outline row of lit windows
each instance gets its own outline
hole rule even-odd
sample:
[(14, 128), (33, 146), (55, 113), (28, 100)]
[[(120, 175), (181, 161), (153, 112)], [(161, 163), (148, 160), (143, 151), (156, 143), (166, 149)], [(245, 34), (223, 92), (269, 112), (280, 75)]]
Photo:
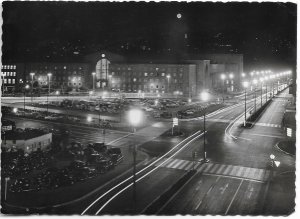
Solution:
[(48, 69), (53, 69), (57, 70), (58, 69), (62, 69), (67, 70), (65, 69), (70, 69), (77, 70), (75, 69), (82, 70), (83, 68), (81, 65), (80, 67), (74, 66), (53, 66), (55, 67), (51, 66), (37, 66), (39, 67), (34, 67), (32, 68), (37, 68), (41, 70), (43, 69), (47, 70)]
[[(136, 83), (141, 82), (146, 82), (144, 83), (151, 82), (149, 83), (156, 82), (166, 83), (168, 81), (165, 79), (155, 79), (151, 78), (149, 79), (143, 78), (145, 79), (139, 78), (125, 78), (123, 81), (126, 82), (131, 82), (131, 81)], [(183, 80), (179, 81), (176, 79), (170, 79), (169, 81), (170, 85), (172, 83), (183, 83)], [(111, 83), (117, 83), (121, 82), (121, 80), (118, 78), (114, 78), (116, 79), (112, 79)]]
[(5, 69), (16, 69), (16, 65), (4, 65), (0, 68)]
[(182, 72), (183, 71), (183, 67), (173, 67), (161, 68), (161, 69), (157, 67), (156, 68), (152, 67), (137, 67), (139, 66), (135, 67), (120, 67), (110, 66), (111, 69), (122, 70), (127, 70), (129, 71), (134, 69), (138, 70), (137, 69), (141, 70), (144, 69), (146, 71), (155, 71), (153, 70), (160, 71), (158, 70), (165, 71), (178, 71), (178, 70)]
[(15, 79), (9, 79), (11, 78), (7, 79), (4, 79), (4, 84), (15, 84)]
[[(150, 72), (152, 73), (143, 72), (145, 73), (139, 72), (127, 72), (129, 73), (124, 72), (120, 73), (122, 72), (112, 72), (111, 75), (113, 76), (118, 75), (129, 76), (131, 75), (136, 76), (134, 75), (140, 76), (144, 75), (146, 77), (150, 76), (161, 77), (159, 76), (164, 77), (168, 76), (167, 75), (166, 73), (162, 72), (163, 73), (156, 73)], [(167, 74), (169, 75), (175, 77), (177, 76), (177, 73), (174, 72), (174, 73)], [(182, 79), (183, 75), (181, 72), (179, 75), (180, 79), (181, 77)]]
[(16, 76), (16, 72), (3, 72), (2, 75), (5, 76)]

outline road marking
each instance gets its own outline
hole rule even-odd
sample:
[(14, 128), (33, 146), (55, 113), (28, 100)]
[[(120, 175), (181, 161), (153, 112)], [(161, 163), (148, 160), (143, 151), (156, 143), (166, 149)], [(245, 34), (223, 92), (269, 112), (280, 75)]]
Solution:
[(193, 167), (193, 162), (192, 162), (185, 168), (183, 169), (187, 170), (191, 169), (192, 165)]
[(225, 170), (223, 174), (226, 175), (227, 175), (232, 167), (232, 165), (228, 165), (228, 166)]
[(236, 175), (237, 176), (239, 176), (239, 178), (244, 170), (244, 167), (240, 167)]
[(214, 164), (214, 167), (208, 172), (215, 172), (216, 169), (219, 168), (220, 165), (218, 164)]
[(248, 195), (248, 199), (250, 199), (252, 195), (252, 193), (254, 190), (253, 186), (252, 188), (251, 186), (250, 191)]
[(243, 177), (247, 178), (248, 174), (251, 169), (252, 168), (246, 168), (245, 173), (244, 171)]
[(177, 159), (174, 159), (171, 163), (166, 166), (168, 168), (173, 167), (171, 166), (177, 162)]
[[(178, 160), (178, 162), (172, 167), (175, 168), (176, 168), (183, 163), (184, 163), (184, 160)], [(178, 169), (180, 169), (179, 167)]]
[(194, 210), (197, 210), (200, 206), (202, 203), (202, 202), (210, 192), (212, 189), (216, 184), (220, 178), (220, 176), (218, 176), (216, 180), (212, 186), (210, 187), (208, 191), (200, 201), (197, 205)]
[(122, 139), (128, 137), (130, 135), (132, 135), (132, 133), (130, 133), (126, 135), (112, 141), (106, 144), (108, 144), (109, 145), (121, 140)]
[(220, 190), (222, 190), (221, 193), (222, 195), (224, 193), (227, 188), (228, 188), (229, 184), (228, 183), (224, 186), (226, 187), (221, 187)]
[(237, 172), (238, 166), (234, 166), (230, 173), (227, 175), (237, 175), (235, 173)]
[(242, 179), (239, 185), (239, 186), (236, 191), (227, 209), (225, 213), (226, 216), (228, 212), (237, 194), (244, 180)]
[(245, 134), (247, 133), (242, 133), (240, 134), (247, 135), (251, 135), (263, 137), (279, 138), (285, 138), (283, 136), (273, 135), (258, 134), (249, 133)]
[(222, 164), (218, 171), (217, 170), (216, 174), (222, 173), (221, 172), (226, 166)]
[(186, 160), (177, 168), (180, 169), (184, 169), (184, 167), (191, 161)]

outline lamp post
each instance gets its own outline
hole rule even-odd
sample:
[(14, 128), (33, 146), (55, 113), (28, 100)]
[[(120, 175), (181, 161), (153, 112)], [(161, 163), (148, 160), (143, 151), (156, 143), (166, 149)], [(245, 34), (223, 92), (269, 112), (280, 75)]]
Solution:
[(223, 104), (224, 102), (224, 91), (225, 83), (226, 75), (225, 74), (221, 74), (221, 78), (223, 83), (222, 84), (222, 94)]
[(263, 84), (264, 78), (260, 78), (261, 86), (261, 108), (262, 106), (262, 102), (263, 88)]
[(167, 77), (168, 87), (168, 94), (170, 92), (169, 89), (169, 85), (170, 75), (169, 74), (165, 77)]
[[(137, 132), (136, 131), (136, 127), (141, 123), (143, 115), (142, 111), (138, 109), (131, 109), (129, 112), (129, 121), (133, 129), (133, 133)], [(133, 151), (133, 208), (135, 214), (136, 212), (136, 146), (134, 142)]]
[(266, 84), (265, 82), (266, 88), (266, 103), (268, 100), (268, 87), (267, 89), (268, 83), (266, 82), (270, 79), (269, 78), (268, 76), (265, 76), (265, 78)]
[(246, 125), (246, 108), (247, 110), (246, 106), (247, 92), (247, 88), (249, 84), (246, 80), (245, 82), (244, 80), (243, 85), (245, 89), (245, 99), (244, 97), (245, 104), (244, 102), (245, 106), (244, 119), (244, 128)]
[(57, 91), (55, 93), (57, 97), (57, 102), (58, 100), (58, 96), (60, 93), (61, 92)]
[(93, 82), (93, 92), (95, 89), (95, 77), (96, 73), (94, 72), (92, 72)]
[[(203, 121), (204, 131), (204, 138), (203, 153), (203, 162), (206, 163), (208, 162), (207, 158), (206, 147), (206, 106), (204, 109)], [(206, 92), (204, 90), (201, 94), (201, 100), (205, 101), (206, 102), (208, 100), (209, 96), (210, 95)]]
[(26, 90), (29, 89), (29, 85), (27, 84), (24, 88), (24, 117), (25, 115), (25, 102), (26, 94)]
[(33, 100), (33, 80), (35, 73), (30, 73), (31, 77), (31, 104)]
[(48, 98), (49, 100), (50, 90), (50, 86), (52, 73), (49, 73), (47, 74), (48, 78), (48, 87), (47, 102), (47, 113), (48, 115), (49, 106), (49, 102)]
[(256, 112), (256, 90), (257, 80), (255, 79), (253, 80), (254, 88), (254, 95), (255, 93), (254, 98), (254, 112)]
[(109, 90), (113, 89), (112, 88), (112, 75), (109, 75)]

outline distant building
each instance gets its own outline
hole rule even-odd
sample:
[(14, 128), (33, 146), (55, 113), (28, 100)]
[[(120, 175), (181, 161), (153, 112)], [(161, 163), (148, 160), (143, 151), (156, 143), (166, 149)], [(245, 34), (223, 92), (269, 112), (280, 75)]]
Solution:
[(15, 148), (24, 150), (25, 153), (30, 153), (34, 151), (40, 150), (44, 150), (51, 144), (52, 140), (52, 133), (46, 133), (42, 131), (38, 130), (26, 130), (26, 129), (21, 132), (19, 130), (17, 131), (8, 132), (3, 135), (1, 135), (2, 142), (1, 143), (1, 147), (10, 148), (15, 147)]
[(1, 67), (2, 91), (4, 94), (7, 93), (11, 93), (15, 91), (18, 87), (20, 83), (21, 85), (23, 82), (23, 80), (19, 77), (21, 76), (22, 78), (23, 72), (23, 64), (17, 63), (3, 63)]
[[(33, 84), (34, 88), (38, 87), (43, 88), (47, 91), (50, 81), (50, 86), (51, 90), (60, 90), (64, 91), (69, 90), (77, 90), (82, 88), (86, 88), (86, 81), (91, 80), (91, 76), (89, 75), (90, 71), (90, 65), (86, 63), (26, 63), (25, 68), (25, 72), (24, 79), (26, 83), (31, 84), (32, 80), (30, 73), (34, 73), (33, 80)], [(50, 80), (49, 80), (48, 73), (51, 73)]]
[[(174, 59), (159, 58), (153, 59), (145, 57), (135, 57), (136, 60), (108, 52), (98, 53), (87, 55), (82, 63), (28, 63), (20, 65), (17, 69), (17, 73), (9, 73), (9, 75), (15, 75), (14, 82), (30, 84), (29, 85), (33, 84), (34, 91), (38, 88), (48, 90), (49, 80), (48, 73), (52, 74), (50, 78), (51, 87), (51, 91), (59, 90), (64, 91), (92, 89), (94, 80), (96, 89), (104, 89), (127, 92), (160, 93), (166, 93), (190, 97), (194, 96), (204, 90), (221, 91), (223, 88), (229, 92), (233, 92), (240, 89), (240, 77), (243, 70), (243, 54), (201, 54), (187, 55), (183, 58), (174, 60)], [(227, 77), (223, 82), (220, 75), (224, 73)], [(30, 73), (34, 73), (33, 79)], [(6, 78), (7, 84), (9, 78)], [(10, 79), (11, 84), (13, 78)]]
[(110, 89), (123, 91), (124, 92), (133, 92), (156, 93), (171, 93), (177, 95), (192, 96), (196, 95), (196, 64), (136, 64), (132, 63), (128, 64), (122, 63), (111, 63), (109, 70), (109, 76), (108, 86)]

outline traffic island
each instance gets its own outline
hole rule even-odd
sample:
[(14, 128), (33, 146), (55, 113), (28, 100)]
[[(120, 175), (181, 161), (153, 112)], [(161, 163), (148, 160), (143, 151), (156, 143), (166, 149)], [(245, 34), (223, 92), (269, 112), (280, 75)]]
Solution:
[(278, 142), (277, 145), (276, 145), (279, 150), (289, 155), (294, 156), (296, 152), (296, 144), (295, 140), (285, 140)]

